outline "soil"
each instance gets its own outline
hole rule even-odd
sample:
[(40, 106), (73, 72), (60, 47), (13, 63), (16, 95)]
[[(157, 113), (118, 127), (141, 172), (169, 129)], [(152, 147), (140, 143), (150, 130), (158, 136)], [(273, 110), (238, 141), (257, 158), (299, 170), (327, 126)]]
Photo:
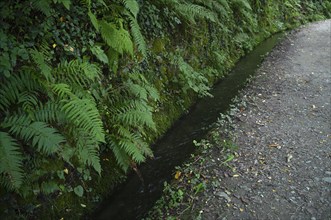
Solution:
[[(236, 158), (228, 164), (236, 170), (228, 171), (218, 164), (220, 153), (216, 147), (205, 166), (201, 172), (218, 179), (221, 184), (210, 187), (202, 194), (194, 205), (195, 212), (199, 210), (201, 219), (285, 219), (331, 219), (331, 81), (331, 19), (311, 24), (289, 33), (285, 38), (265, 59), (254, 78), (242, 92), (239, 98), (246, 105), (233, 115), (231, 136), (235, 145), (239, 147), (236, 154)], [(224, 136), (224, 130), (220, 129), (219, 133)]]

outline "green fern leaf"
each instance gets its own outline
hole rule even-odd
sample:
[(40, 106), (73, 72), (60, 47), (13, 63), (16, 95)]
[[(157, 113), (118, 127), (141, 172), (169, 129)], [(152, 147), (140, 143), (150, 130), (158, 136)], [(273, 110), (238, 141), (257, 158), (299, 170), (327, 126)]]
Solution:
[(33, 112), (35, 108), (38, 104), (39, 103), (38, 94), (37, 92), (31, 91), (32, 92), (24, 91), (26, 92), (22, 92), (19, 97), (18, 103), (21, 104), (23, 109), (27, 112)]
[(32, 6), (44, 14), (44, 15), (49, 16), (50, 16), (52, 11), (52, 7), (50, 7), (50, 4), (53, 2), (50, 0), (41, 0), (43, 1), (37, 0), (33, 0), (31, 4), (32, 4)]
[(139, 5), (137, 1), (135, 0), (122, 0), (123, 3), (126, 9), (128, 9), (128, 10), (134, 17), (135, 18), (136, 18), (139, 12)]
[[(94, 169), (94, 170), (98, 172), (98, 174), (101, 174), (101, 167), (100, 160), (97, 143), (91, 142), (90, 138), (81, 138), (79, 145), (78, 143), (79, 147), (77, 152), (78, 154), (79, 160), (84, 164), (92, 166)], [(80, 143), (84, 141), (81, 140), (85, 140), (84, 143)]]
[(115, 24), (107, 22), (103, 20), (99, 22), (101, 34), (102, 37), (107, 44), (107, 45), (111, 47), (120, 54), (122, 54), (125, 52), (130, 53), (128, 54), (133, 55), (133, 44), (130, 38), (129, 32), (122, 28), (118, 29), (117, 29)]
[(49, 127), (49, 125), (43, 122), (33, 122), (25, 115), (21, 115), (19, 116), (13, 116), (5, 118), (5, 119), (2, 125), (5, 128), (9, 127), (9, 132), (17, 136), (26, 141), (31, 141), (32, 146), (36, 147), (39, 152), (42, 152), (48, 155), (54, 153), (58, 150), (61, 143), (65, 141), (65, 138), (60, 134), (58, 132), (55, 128)]
[(95, 15), (90, 11), (89, 10), (88, 15), (89, 17), (91, 22), (95, 29), (99, 32), (99, 26), (98, 21)]
[(23, 178), (23, 174), (22, 165), (23, 158), (19, 150), (19, 148), (16, 142), (8, 133), (4, 132), (0, 132), (0, 167), (1, 181), (2, 185), (9, 189), (19, 189), (22, 183)]
[(28, 127), (27, 128), (27, 133), (22, 135), (24, 137), (28, 137), (32, 136), (32, 145), (37, 147), (38, 151), (43, 152), (49, 155), (55, 152), (59, 149), (60, 144), (65, 141), (65, 138), (54, 128), (49, 127), (49, 125), (43, 122), (34, 122)]
[(163, 0), (163, 2), (169, 5), (176, 11), (186, 19), (191, 22), (194, 23), (196, 18), (202, 19), (204, 18), (209, 20), (213, 22), (216, 22), (217, 18), (216, 14), (212, 11), (202, 6), (190, 3), (181, 3), (176, 0)]
[(3, 111), (7, 110), (12, 104), (16, 104), (19, 100), (22, 92), (33, 91), (38, 91), (43, 90), (38, 82), (35, 80), (33, 78), (29, 72), (24, 72), (26, 73), (23, 73), (12, 75), (8, 78), (4, 79), (0, 84), (0, 110)]
[(228, 3), (228, 0), (217, 0), (218, 2), (224, 6), (226, 10), (230, 10), (230, 7)]
[(117, 162), (120, 166), (124, 172), (128, 172), (127, 171), (130, 166), (131, 159), (127, 152), (123, 149), (117, 146), (116, 141), (110, 141), (109, 143), (112, 150), (115, 156)]
[(39, 68), (42, 74), (48, 82), (49, 81), (50, 81), (52, 77), (51, 72), (52, 69), (46, 61), (44, 54), (36, 50), (31, 50), (31, 52), (30, 52), (32, 56), (33, 60)]
[(74, 95), (71, 91), (71, 89), (69, 85), (64, 83), (57, 83), (59, 84), (54, 84), (51, 86), (54, 93), (58, 95), (61, 99), (68, 98), (74, 96)]
[(104, 131), (103, 126), (99, 112), (95, 105), (93, 101), (89, 99), (84, 99), (74, 98), (71, 100), (63, 100), (64, 104), (61, 110), (65, 112), (67, 116), (70, 120), (73, 123), (77, 126), (84, 129), (86, 132), (91, 134), (96, 140), (100, 142), (104, 142)]
[(102, 62), (106, 64), (110, 63), (109, 62), (108, 58), (103, 49), (99, 46), (92, 46), (94, 47), (90, 47), (91, 52)]
[(248, 10), (252, 10), (252, 9), (248, 1), (246, 0), (233, 0), (233, 3), (237, 5), (241, 8), (244, 8)]
[(69, 62), (65, 61), (66, 62), (61, 62), (56, 69), (54, 69), (53, 73), (57, 81), (68, 82), (69, 80), (70, 84), (75, 84), (80, 86), (81, 87), (89, 87), (91, 83), (98, 79), (101, 73), (101, 71), (99, 67), (86, 61), (82, 62), (78, 60), (74, 60)]
[(35, 121), (39, 121), (51, 124), (55, 123), (60, 124), (64, 124), (66, 123), (65, 116), (61, 110), (60, 111), (60, 106), (56, 103), (50, 101), (42, 105), (37, 106), (34, 111), (32, 116), (34, 120)]
[(130, 21), (130, 26), (131, 30), (130, 30), (134, 40), (135, 44), (137, 44), (138, 48), (138, 50), (145, 58), (147, 55), (147, 46), (144, 38), (141, 32), (140, 27), (137, 21), (134, 17), (130, 16), (129, 15)]

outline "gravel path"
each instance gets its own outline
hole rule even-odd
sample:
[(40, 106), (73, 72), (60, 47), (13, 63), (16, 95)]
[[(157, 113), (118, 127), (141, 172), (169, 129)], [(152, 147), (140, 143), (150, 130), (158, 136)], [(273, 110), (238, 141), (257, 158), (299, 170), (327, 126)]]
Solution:
[[(220, 179), (220, 185), (208, 189), (195, 206), (200, 209), (202, 219), (279, 219), (283, 220), (292, 219), (331, 219), (331, 99), (331, 20), (311, 24), (290, 33), (267, 57), (259, 69), (255, 78), (241, 94), (238, 99), (245, 101), (246, 106), (234, 115), (234, 127), (230, 134), (234, 139), (234, 143), (239, 146), (236, 159), (229, 164), (237, 169), (234, 173), (226, 173), (224, 168), (209, 164), (206, 173)], [(220, 154), (215, 150), (210, 161), (216, 161)]]

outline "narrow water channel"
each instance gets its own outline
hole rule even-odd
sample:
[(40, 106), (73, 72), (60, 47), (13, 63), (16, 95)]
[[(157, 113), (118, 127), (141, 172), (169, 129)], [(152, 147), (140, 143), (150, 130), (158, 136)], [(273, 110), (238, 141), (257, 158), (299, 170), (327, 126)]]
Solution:
[(161, 195), (164, 182), (171, 179), (175, 167), (185, 162), (190, 156), (194, 152), (195, 148), (192, 142), (204, 138), (208, 131), (208, 127), (216, 121), (220, 114), (225, 112), (229, 107), (231, 101), (245, 85), (246, 80), (254, 73), (262, 61), (264, 56), (269, 52), (283, 36), (283, 34), (276, 34), (259, 45), (250, 53), (239, 61), (228, 76), (214, 86), (211, 92), (213, 98), (204, 98), (198, 101), (190, 111), (190, 113), (177, 122), (155, 145), (153, 148), (155, 159), (149, 161), (139, 168), (144, 180), (143, 184), (137, 175), (132, 174), (119, 190), (106, 201), (103, 204), (100, 209), (95, 212), (93, 219), (104, 220), (122, 220), (141, 219)]

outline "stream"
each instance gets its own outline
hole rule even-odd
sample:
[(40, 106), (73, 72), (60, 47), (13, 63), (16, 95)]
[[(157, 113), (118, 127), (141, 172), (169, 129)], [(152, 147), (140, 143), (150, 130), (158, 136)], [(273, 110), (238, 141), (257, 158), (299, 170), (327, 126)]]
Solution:
[(245, 85), (248, 78), (253, 75), (265, 56), (283, 37), (285, 33), (280, 33), (274, 35), (263, 42), (259, 45), (251, 52), (244, 57), (237, 63), (228, 76), (215, 85), (210, 92), (214, 98), (206, 97), (201, 99), (191, 108), (189, 113), (176, 122), (174, 126), (157, 142), (153, 148), (155, 158), (148, 161), (139, 168), (144, 180), (143, 183), (134, 172), (129, 176), (127, 180), (112, 196), (102, 203), (101, 207), (94, 213), (94, 219), (103, 220), (122, 220), (141, 219), (161, 196), (163, 188), (164, 182), (171, 180), (175, 167), (185, 162), (195, 150), (196, 148), (193, 144), (193, 140), (200, 140), (205, 137), (211, 126), (221, 114), (227, 111), (232, 100)]

